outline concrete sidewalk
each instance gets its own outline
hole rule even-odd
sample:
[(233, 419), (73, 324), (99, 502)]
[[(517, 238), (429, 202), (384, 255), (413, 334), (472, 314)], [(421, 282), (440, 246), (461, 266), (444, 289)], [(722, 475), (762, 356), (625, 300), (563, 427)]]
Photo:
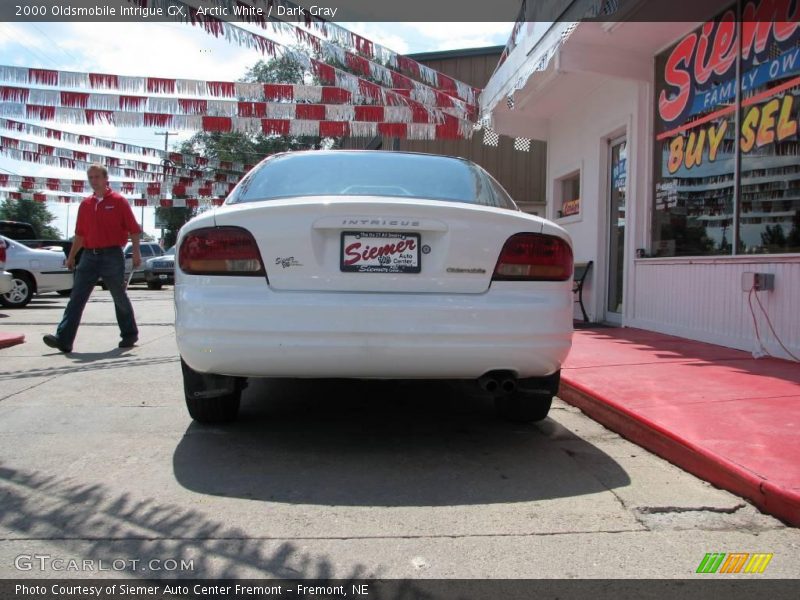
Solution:
[(746, 352), (636, 329), (609, 328), (575, 332), (573, 349), (562, 371), (561, 398), (621, 435), (715, 485), (747, 498), (762, 510), (800, 527), (800, 365), (772, 358), (755, 360)]

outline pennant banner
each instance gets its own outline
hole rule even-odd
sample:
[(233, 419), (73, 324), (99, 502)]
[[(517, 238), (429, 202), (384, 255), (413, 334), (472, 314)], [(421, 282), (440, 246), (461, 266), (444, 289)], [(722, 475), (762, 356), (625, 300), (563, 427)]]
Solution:
[[(332, 21), (328, 21), (320, 17), (310, 15), (306, 9), (306, 17), (303, 21), (304, 25), (312, 27), (336, 45), (344, 47), (401, 73), (418, 79), (440, 90), (455, 90), (457, 96), (469, 104), (476, 104), (481, 90), (455, 79), (394, 51), (380, 44), (358, 35)], [(270, 6), (282, 6), (286, 9), (285, 14), (302, 14), (297, 11), (298, 5), (288, 0), (250, 0), (251, 5), (261, 5), (265, 13), (271, 14), (273, 21), (278, 20), (277, 10), (268, 11)], [(296, 38), (300, 41), (304, 41), (305, 30), (297, 28)], [(243, 19), (258, 22), (258, 16), (249, 17), (249, 13)]]
[[(177, 182), (168, 183), (156, 182), (130, 181), (109, 181), (110, 188), (123, 194), (150, 195), (162, 195), (169, 194), (173, 196), (212, 197), (225, 196), (234, 188), (234, 184), (205, 180), (199, 181), (182, 178)], [(85, 195), (92, 191), (88, 181), (80, 179), (53, 178), (36, 176), (26, 176), (0, 173), (0, 188), (13, 188), (17, 190), (32, 191), (68, 192), (72, 194)]]
[[(47, 144), (24, 140), (11, 136), (0, 135), (0, 148), (14, 149), (61, 158), (83, 161), (89, 163), (98, 163), (106, 166), (132, 169), (136, 171), (149, 172), (159, 175), (183, 176), (195, 179), (202, 177), (206, 173), (202, 170), (134, 160), (102, 154), (91, 153), (67, 148), (61, 146)], [(243, 173), (236, 174), (225, 174), (225, 181), (236, 182), (242, 177)]]
[(228, 171), (235, 174), (242, 174), (249, 170), (254, 165), (208, 158), (196, 154), (172, 152), (166, 152), (162, 149), (145, 147), (59, 130), (10, 119), (0, 118), (0, 129), (56, 140), (83, 146), (102, 148), (128, 154), (132, 154), (170, 160), (173, 164), (189, 167), (211, 168), (220, 171)]
[[(54, 167), (85, 171), (93, 163), (83, 159), (63, 157), (35, 151), (0, 146), (0, 154), (4, 155), (11, 159), (24, 162), (42, 164)], [(173, 175), (158, 173), (125, 167), (119, 167), (102, 163), (107, 169), (110, 176), (120, 177), (132, 179), (133, 178), (145, 181), (158, 182), (166, 178), (170, 182), (178, 182), (185, 180), (192, 182), (201, 179), (181, 178)], [(215, 174), (214, 181), (234, 186), (240, 179), (224, 174)]]
[[(333, 104), (337, 103), (403, 105), (408, 105), (407, 99), (417, 103), (440, 108), (448, 108), (450, 113), (461, 118), (466, 118), (474, 114), (474, 110), (466, 110), (444, 92), (422, 93), (412, 87), (406, 86), (385, 88), (365, 81), (357, 85), (353, 91), (332, 85), (269, 84), (237, 82), (219, 82), (194, 80), (123, 76), (64, 71), (46, 71), (53, 76), (44, 80), (55, 82), (52, 86), (61, 89), (93, 90), (122, 92), (123, 101), (134, 105), (141, 101), (140, 95), (154, 94), (154, 90), (172, 95), (190, 96), (221, 99), (232, 98), (247, 101), (262, 101), (279, 100)], [(0, 65), (0, 80), (9, 83), (42, 86), (41, 69)], [(65, 103), (86, 108), (88, 99), (85, 93), (62, 91)], [(8, 101), (29, 101), (22, 91), (10, 87), (2, 99)], [(335, 71), (329, 81), (336, 82)], [(153, 85), (154, 78), (160, 85)]]
[[(268, 54), (274, 57), (278, 54), (307, 71), (313, 71), (325, 85), (332, 84), (354, 92), (362, 87), (372, 86), (384, 88), (384, 93), (399, 98), (401, 102), (415, 102), (390, 90), (387, 86), (403, 87), (397, 84), (389, 84), (384, 73), (385, 68), (361, 57), (347, 52), (334, 44), (328, 44), (322, 54), (323, 58), (335, 64), (346, 64), (355, 71), (382, 83), (378, 84), (324, 62), (312, 58), (309, 53), (298, 48), (285, 45), (208, 14), (200, 14), (197, 8), (179, 0), (128, 0), (142, 6), (161, 7), (164, 14), (169, 14), (168, 7), (173, 6), (175, 2), (186, 6), (188, 14), (178, 14), (172, 15), (175, 21), (203, 27), (206, 32), (215, 37), (224, 37), (226, 41), (245, 47), (257, 49), (263, 54)], [(421, 104), (437, 112), (441, 110), (431, 104), (437, 90), (422, 84), (412, 86), (420, 93), (425, 89), (428, 101)], [(475, 104), (468, 104), (459, 98), (453, 98), (452, 102), (467, 116), (476, 114)], [(359, 68), (364, 62), (368, 63), (369, 74), (366, 68)], [(321, 76), (324, 70), (326, 77)], [(445, 89), (439, 91), (446, 94)], [(338, 63), (339, 58), (345, 59)], [(388, 79), (392, 79), (391, 72)]]
[(473, 131), (473, 125), (467, 121), (458, 119), (450, 115), (444, 115), (444, 122), (439, 124), (407, 122), (408, 112), (393, 113), (391, 109), (401, 109), (405, 107), (384, 107), (384, 115), (395, 120), (389, 121), (346, 121), (348, 114), (337, 113), (341, 120), (330, 120), (326, 105), (267, 104), (272, 118), (193, 115), (72, 108), (7, 102), (0, 102), (0, 117), (20, 118), (78, 124), (110, 123), (122, 127), (168, 127), (176, 130), (256, 133), (316, 137), (338, 135), (350, 137), (372, 137), (379, 135), (412, 139), (470, 139)]
[[(273, 0), (252, 0), (248, 3), (237, 0), (213, 0), (213, 3), (223, 7), (228, 15), (238, 14), (245, 22), (259, 25), (265, 30), (271, 28), (273, 32), (288, 36), (294, 36), (298, 43), (310, 46), (314, 52), (337, 64), (344, 64), (355, 72), (380, 82), (385, 86), (403, 87), (409, 89), (425, 90), (429, 93), (437, 91), (445, 94), (464, 107), (475, 104), (479, 90), (407, 57), (398, 54), (365, 38), (359, 36), (332, 22), (326, 22), (324, 27), (315, 27), (324, 37), (316, 36), (308, 30), (277, 16), (276, 5), (282, 5), (290, 11), (286, 14), (297, 14), (298, 5), (287, 1)], [(267, 18), (241, 8), (251, 6), (261, 6)], [(329, 41), (326, 37), (332, 37), (334, 41)], [(312, 24), (313, 20), (303, 24)], [(181, 2), (192, 8), (188, 3)]]
[[(168, 199), (157, 196), (151, 196), (146, 198), (126, 198), (131, 205), (135, 207), (147, 206), (154, 207), (186, 207), (195, 208), (201, 206), (209, 207), (222, 205), (225, 199), (221, 197)], [(24, 192), (0, 190), (0, 199), (23, 200), (33, 200), (39, 202), (51, 202), (78, 203), (83, 200), (83, 196), (63, 194), (56, 194), (44, 192)]]

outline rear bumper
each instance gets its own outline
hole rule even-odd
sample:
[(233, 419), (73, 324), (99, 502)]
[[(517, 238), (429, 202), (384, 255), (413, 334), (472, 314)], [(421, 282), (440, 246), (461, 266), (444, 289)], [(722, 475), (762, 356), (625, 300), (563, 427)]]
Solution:
[(572, 296), (568, 282), (527, 284), (499, 282), (484, 294), (435, 294), (278, 292), (271, 290), (263, 279), (188, 276), (180, 273), (175, 290), (177, 342), (181, 356), (191, 368), (199, 372), (248, 377), (459, 378), (476, 378), (491, 370), (511, 370), (519, 377), (545, 376), (558, 371), (570, 348), (572, 331)]
[(151, 283), (174, 284), (174, 271), (156, 271), (147, 270), (145, 273), (145, 280), (147, 283)]
[(0, 294), (4, 294), (7, 293), (13, 289), (13, 277), (11, 273), (6, 271), (0, 271)]

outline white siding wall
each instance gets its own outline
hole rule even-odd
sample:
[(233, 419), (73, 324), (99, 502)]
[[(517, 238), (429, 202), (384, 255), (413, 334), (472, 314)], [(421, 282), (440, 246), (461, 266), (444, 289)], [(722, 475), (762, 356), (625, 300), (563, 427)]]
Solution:
[[(738, 258), (675, 260), (661, 259), (636, 261), (633, 285), (635, 296), (635, 313), (626, 320), (629, 325), (751, 351), (756, 350), (756, 338), (746, 292), (741, 291), (741, 279), (744, 272), (765, 272), (775, 274), (775, 290), (771, 292), (760, 292), (759, 296), (779, 337), (794, 355), (800, 356), (800, 258), (751, 259)], [(753, 304), (762, 341), (772, 355), (786, 356), (775, 340), (754, 298)]]

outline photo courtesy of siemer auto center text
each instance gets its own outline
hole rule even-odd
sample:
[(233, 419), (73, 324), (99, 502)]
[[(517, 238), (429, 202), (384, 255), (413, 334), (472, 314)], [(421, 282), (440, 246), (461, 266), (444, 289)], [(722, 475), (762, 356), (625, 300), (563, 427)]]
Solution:
[(800, 582), (800, 0), (0, 0), (0, 600), (662, 600), (797, 600)]

